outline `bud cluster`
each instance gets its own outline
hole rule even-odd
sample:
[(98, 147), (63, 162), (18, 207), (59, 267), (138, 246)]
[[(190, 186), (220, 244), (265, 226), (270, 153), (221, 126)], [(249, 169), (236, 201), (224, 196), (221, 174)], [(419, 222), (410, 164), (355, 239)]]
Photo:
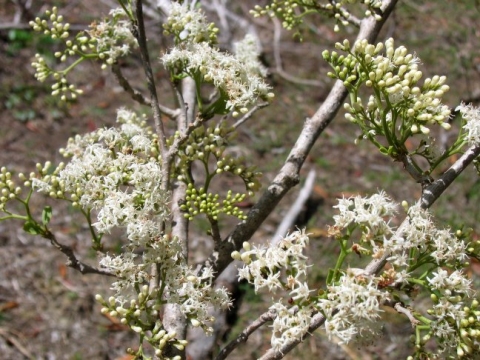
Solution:
[(382, 0), (348, 0), (330, 1), (323, 3), (319, 1), (303, 0), (272, 0), (271, 3), (265, 6), (256, 5), (250, 12), (254, 17), (259, 17), (263, 15), (268, 15), (282, 20), (282, 24), (285, 29), (291, 30), (303, 23), (303, 18), (306, 14), (314, 12), (317, 13), (327, 13), (332, 15), (337, 20), (333, 31), (338, 32), (340, 28), (339, 24), (346, 26), (350, 25), (351, 13), (343, 6), (358, 3), (366, 6), (365, 17), (374, 16), (377, 21), (380, 21), (382, 18), (380, 10), (382, 4)]
[(180, 209), (185, 212), (184, 216), (190, 220), (192, 220), (194, 216), (203, 213), (214, 220), (218, 220), (218, 215), (221, 213), (228, 215), (234, 216), (242, 220), (246, 219), (246, 217), (240, 209), (235, 204), (243, 201), (246, 195), (237, 193), (238, 194), (233, 195), (231, 190), (228, 191), (226, 198), (222, 200), (222, 204), (218, 203), (219, 196), (218, 194), (206, 193), (203, 188), (196, 190), (190, 182), (186, 191), (185, 203), (180, 206)]
[[(17, 185), (14, 178), (11, 172), (5, 167), (0, 168), (0, 211), (6, 211), (6, 204), (11, 200), (18, 199), (22, 191), (22, 187)], [(28, 187), (30, 183), (26, 178), (24, 174), (20, 173), (18, 177), (20, 181), (24, 182), (25, 186)]]
[(102, 68), (113, 64), (119, 57), (127, 55), (131, 48), (137, 46), (137, 42), (131, 32), (128, 20), (123, 19), (127, 16), (122, 9), (118, 9), (110, 11), (110, 17), (99, 23), (93, 23), (87, 32), (88, 36), (81, 32), (73, 39), (69, 39), (70, 35), (68, 31), (70, 27), (70, 23), (63, 23), (63, 16), (58, 15), (58, 9), (54, 6), (51, 11), (47, 10), (45, 14), (46, 19), (37, 18), (30, 22), (30, 26), (36, 31), (43, 33), (64, 42), (64, 50), (55, 52), (54, 56), (64, 63), (70, 57), (79, 57), (73, 63), (62, 70), (56, 70), (49, 66), (44, 57), (39, 54), (35, 54), (35, 61), (31, 64), (35, 69), (35, 77), (42, 82), (52, 75), (55, 82), (52, 86), (52, 96), (60, 96), (61, 101), (75, 100), (83, 91), (67, 80), (66, 76), (73, 68), (85, 59), (99, 59), (104, 62)]
[[(100, 294), (96, 294), (95, 298), (102, 306), (101, 313), (116, 318), (120, 318), (121, 323), (128, 326), (135, 332), (141, 334), (143, 339), (153, 346), (155, 350), (155, 355), (161, 357), (167, 345), (172, 346), (180, 350), (184, 349), (187, 343), (187, 340), (181, 340), (176, 338), (176, 331), (167, 332), (164, 328), (162, 323), (159, 319), (159, 311), (161, 308), (161, 304), (158, 300), (158, 288), (149, 293), (149, 286), (145, 284), (137, 295), (137, 299), (131, 299), (128, 306), (123, 302), (112, 296), (106, 302)], [(143, 355), (137, 353), (130, 348), (126, 351), (132, 355)], [(178, 358), (174, 357), (172, 360)]]
[[(425, 79), (422, 86), (419, 83), (423, 73), (418, 70), (419, 59), (409, 53), (404, 46), (394, 47), (394, 39), (389, 39), (384, 43), (370, 44), (365, 40), (357, 42), (352, 48), (348, 40), (336, 44), (336, 48), (346, 54), (341, 56), (335, 51), (330, 52), (326, 50), (322, 54), (324, 58), (333, 67), (333, 72), (327, 73), (331, 77), (341, 80), (350, 93), (350, 102), (344, 105), (347, 119), (359, 125), (363, 132), (363, 137), (369, 139), (379, 148), (381, 152), (395, 157), (408, 152), (405, 145), (406, 139), (415, 134), (429, 134), (431, 125), (438, 124), (447, 130), (451, 127), (447, 120), (451, 114), (448, 106), (442, 104), (441, 100), (444, 94), (449, 90), (449, 86), (445, 84), (446, 76), (435, 76)], [(366, 104), (359, 95), (360, 89), (363, 85), (372, 90)], [(375, 138), (379, 136), (384, 136), (388, 144), (380, 144)]]
[[(244, 200), (246, 195), (251, 196), (260, 188), (259, 178), (262, 174), (255, 171), (255, 167), (245, 167), (243, 158), (236, 158), (226, 153), (227, 145), (235, 136), (234, 127), (229, 127), (223, 121), (219, 126), (213, 125), (207, 128), (202, 126), (192, 131), (189, 137), (179, 148), (178, 155), (179, 161), (176, 165), (174, 173), (178, 180), (184, 182), (188, 185), (186, 203), (181, 205), (181, 209), (186, 212), (185, 216), (190, 219), (203, 212), (216, 221), (219, 213), (223, 213), (244, 219), (244, 215), (235, 204)], [(213, 178), (221, 173), (228, 173), (240, 177), (243, 181), (248, 194), (233, 194), (230, 190), (225, 197), (220, 203), (218, 194), (208, 193), (208, 187)], [(204, 166), (206, 178), (204, 186), (198, 189), (194, 186), (194, 180), (191, 176), (191, 165), (197, 160)], [(169, 145), (173, 143), (174, 137), (166, 141)]]

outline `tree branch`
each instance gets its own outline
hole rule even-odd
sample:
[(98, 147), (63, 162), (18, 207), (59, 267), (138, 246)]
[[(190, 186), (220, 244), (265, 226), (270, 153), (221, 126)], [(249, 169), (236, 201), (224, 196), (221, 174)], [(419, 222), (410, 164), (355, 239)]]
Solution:
[(236, 339), (232, 340), (226, 347), (222, 349), (218, 355), (216, 356), (215, 360), (223, 360), (236, 348), (241, 344), (246, 342), (251, 334), (266, 323), (274, 320), (276, 316), (276, 311), (270, 310), (263, 314), (247, 327), (238, 335)]
[[(347, 94), (347, 90), (341, 81), (337, 81), (323, 103), (312, 118), (307, 119), (303, 128), (285, 163), (277, 175), (248, 214), (246, 220), (238, 224), (230, 235), (218, 246), (214, 250), (206, 262), (205, 266), (212, 266), (216, 276), (224, 270), (232, 260), (230, 255), (233, 251), (241, 248), (243, 242), (249, 240), (265, 219), (275, 208), (279, 202), (290, 189), (298, 183), (300, 170), (309, 152), (320, 135), (333, 119), (341, 106)], [(362, 21), (357, 41), (365, 39), (372, 43), (376, 38), (382, 26), (392, 11), (398, 0), (385, 1), (382, 9), (385, 15), (380, 22), (371, 17), (366, 18)]]
[(167, 190), (169, 181), (169, 168), (165, 162), (167, 153), (166, 136), (162, 120), (161, 119), (161, 112), (152, 69), (149, 57), (143, 15), (142, 4), (142, 0), (135, 0), (136, 23), (133, 32), (139, 44), (141, 57), (147, 81), (147, 85), (151, 98), (151, 103), (156, 131), (158, 135), (161, 154), (164, 162), (163, 170), (165, 173), (162, 180), (162, 190)]

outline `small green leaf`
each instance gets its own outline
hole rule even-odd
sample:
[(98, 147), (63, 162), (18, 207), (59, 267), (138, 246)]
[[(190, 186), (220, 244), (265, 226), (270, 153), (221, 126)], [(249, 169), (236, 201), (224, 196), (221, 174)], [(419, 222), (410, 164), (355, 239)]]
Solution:
[(42, 229), (41, 228), (37, 223), (30, 221), (26, 221), (23, 227), (23, 230), (28, 233), (33, 235), (37, 235), (42, 233)]
[(42, 221), (43, 225), (47, 225), (50, 222), (52, 214), (52, 208), (49, 206), (47, 206), (43, 209), (42, 214)]

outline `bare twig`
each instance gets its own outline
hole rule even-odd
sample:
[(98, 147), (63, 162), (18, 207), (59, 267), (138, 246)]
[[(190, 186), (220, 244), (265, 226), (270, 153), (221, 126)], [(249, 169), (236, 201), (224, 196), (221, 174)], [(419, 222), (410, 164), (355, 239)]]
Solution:
[[(180, 240), (183, 258), (188, 260), (188, 227), (189, 223), (180, 208), (180, 204), (185, 200), (186, 192), (186, 186), (183, 182), (175, 181), (172, 198), (172, 235)], [(190, 78), (186, 78), (182, 80), (182, 91), (178, 93), (181, 107), (180, 110), (181, 116), (176, 117), (177, 123), (177, 130), (182, 134), (188, 133), (189, 125), (194, 126), (196, 93), (195, 88), (195, 82)], [(163, 322), (164, 326), (167, 331), (175, 331), (178, 339), (185, 339), (187, 334), (187, 321), (178, 304), (167, 304), (164, 309)], [(185, 350), (179, 350), (173, 347), (168, 347), (166, 351), (165, 355), (172, 357), (179, 355), (185, 359)], [(172, 160), (175, 153), (172, 148), (178, 149), (178, 143), (175, 143), (169, 150), (168, 154), (166, 154), (168, 163)]]
[(237, 120), (233, 126), (234, 128), (238, 128), (240, 126), (253, 116), (254, 113), (260, 109), (265, 107), (269, 105), (268, 101), (264, 103), (261, 103), (257, 104), (244, 115), (241, 119)]
[(118, 63), (114, 63), (112, 66), (112, 71), (116, 78), (118, 82), (122, 87), (125, 91), (131, 95), (132, 99), (143, 105), (146, 105), (151, 106), (151, 102), (150, 100), (145, 98), (141, 93), (132, 88), (130, 84), (121, 71), (121, 69)]
[(275, 246), (286, 234), (291, 228), (294, 224), (305, 203), (306, 203), (309, 198), (313, 188), (315, 181), (316, 173), (313, 169), (308, 172), (307, 178), (303, 187), (300, 191), (294, 203), (290, 208), (286, 215), (283, 217), (282, 221), (278, 227), (276, 233), (274, 234), (270, 243), (271, 246)]
[(410, 310), (402, 306), (403, 305), (399, 302), (397, 302), (393, 307), (397, 312), (405, 315), (409, 320), (413, 328), (414, 327), (421, 322), (415, 318)]
[[(151, 98), (151, 103), (156, 131), (158, 135), (161, 154), (164, 162), (167, 153), (166, 136), (162, 120), (161, 119), (161, 112), (152, 69), (148, 51), (144, 23), (142, 5), (142, 0), (135, 0), (136, 23), (133, 32), (139, 44), (140, 52), (145, 73), (147, 80), (147, 85)], [(164, 171), (162, 185), (162, 190), (167, 190), (169, 181), (169, 168), (165, 162), (162, 170)]]
[(263, 314), (247, 327), (233, 340), (224, 348), (220, 352), (216, 357), (215, 360), (223, 360), (236, 348), (241, 344), (246, 342), (251, 334), (262, 326), (266, 323), (274, 320), (276, 316), (276, 312), (273, 310), (269, 310)]
[[(20, 341), (16, 339), (16, 337), (11, 334), (12, 332), (11, 330), (3, 329), (5, 328), (0, 328), (0, 336), (4, 337), (7, 341), (17, 348), (20, 353), (26, 358), (30, 360), (36, 359), (35, 358), (25, 347), (24, 347)], [(18, 336), (20, 334), (14, 334)]]
[(76, 270), (83, 274), (97, 274), (111, 276), (115, 276), (115, 275), (107, 271), (95, 268), (91, 266), (84, 263), (77, 259), (71, 247), (65, 245), (58, 242), (54, 234), (49, 231), (43, 236), (47, 239), (50, 240), (51, 244), (61, 252), (66, 255), (68, 259), (66, 265)]

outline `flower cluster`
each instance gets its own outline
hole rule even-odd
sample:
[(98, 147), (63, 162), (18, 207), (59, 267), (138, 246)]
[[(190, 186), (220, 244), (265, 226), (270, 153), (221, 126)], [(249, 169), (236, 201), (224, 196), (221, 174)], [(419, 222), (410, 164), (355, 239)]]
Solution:
[[(223, 213), (245, 219), (243, 213), (235, 204), (243, 201), (246, 195), (252, 196), (260, 187), (259, 179), (261, 175), (254, 167), (248, 167), (243, 164), (244, 160), (230, 155), (226, 152), (227, 145), (235, 135), (234, 129), (223, 122), (218, 125), (213, 125), (207, 128), (202, 126), (192, 131), (188, 138), (180, 146), (177, 154), (179, 159), (173, 173), (178, 180), (187, 184), (187, 197), (185, 203), (180, 208), (185, 212), (185, 216), (190, 219), (199, 214), (204, 213), (213, 220), (217, 220), (219, 214)], [(246, 194), (233, 194), (230, 190), (224, 199), (220, 200), (218, 194), (213, 194), (208, 192), (209, 185), (214, 177), (223, 173), (229, 173), (242, 179), (246, 190)], [(191, 167), (197, 160), (204, 166), (206, 178), (202, 188), (191, 175)], [(173, 138), (167, 140), (167, 144), (173, 144), (177, 133)], [(212, 169), (212, 160), (216, 166)]]
[(125, 227), (129, 240), (138, 244), (143, 244), (151, 238), (159, 235), (158, 223), (168, 215), (168, 194), (160, 189), (161, 168), (158, 160), (155, 137), (146, 125), (145, 119), (125, 109), (118, 110), (117, 121), (121, 124), (120, 128), (100, 129), (85, 136), (77, 136), (69, 141), (67, 148), (60, 150), (64, 155), (71, 158), (67, 165), (61, 164), (53, 174), (33, 179), (33, 186), (54, 197), (67, 199), (87, 213), (93, 210), (97, 211), (97, 221), (93, 224), (100, 233), (107, 233), (114, 227)]
[[(244, 44), (239, 46), (238, 57), (222, 52), (213, 45), (215, 31), (208, 25), (204, 14), (198, 10), (190, 10), (186, 7), (175, 3), (172, 7), (172, 11), (165, 25), (167, 31), (175, 34), (178, 44), (167, 53), (163, 55), (161, 59), (165, 67), (169, 69), (173, 79), (180, 79), (186, 76), (192, 77), (196, 82), (199, 89), (202, 82), (212, 84), (218, 91), (215, 101), (203, 109), (203, 104), (199, 104), (203, 117), (208, 118), (216, 114), (225, 114), (232, 111), (246, 113), (249, 107), (259, 99), (267, 100), (273, 97), (269, 87), (262, 78), (266, 73), (255, 58), (259, 53), (250, 37), (246, 39)], [(251, 50), (251, 55), (247, 55), (245, 50)]]
[(347, 343), (358, 334), (364, 337), (364, 333), (375, 330), (374, 324), (380, 316), (381, 307), (384, 302), (390, 299), (389, 293), (379, 289), (377, 280), (370, 276), (356, 275), (354, 271), (347, 270), (345, 274), (341, 277), (337, 284), (329, 286), (327, 296), (318, 300), (318, 307), (326, 317), (325, 328), (326, 332), (330, 338), (337, 337), (343, 342)]
[(238, 42), (234, 43), (234, 50), (235, 58), (245, 65), (248, 71), (253, 75), (260, 75), (261, 77), (265, 77), (268, 75), (268, 71), (266, 67), (258, 60), (260, 53), (259, 48), (257, 43), (258, 39), (254, 36), (248, 33), (243, 40)]
[[(298, 308), (293, 309), (286, 306), (281, 301), (274, 303), (271, 308), (277, 315), (274, 321), (271, 341), (272, 347), (276, 350), (293, 339), (302, 339), (308, 331), (311, 317), (315, 310), (310, 298), (312, 291), (306, 282), (307, 268), (307, 258), (303, 252), (309, 241), (308, 235), (303, 231), (296, 231), (283, 238), (276, 246), (264, 247), (260, 246), (251, 248), (250, 243), (244, 242), (244, 253), (235, 252), (231, 254), (233, 258), (244, 262), (245, 266), (239, 270), (239, 278), (247, 280), (255, 286), (255, 292), (266, 287), (271, 293), (280, 290), (288, 291), (290, 298), (289, 303), (298, 305)], [(284, 270), (286, 274), (282, 275)]]
[(465, 121), (463, 128), (466, 132), (466, 140), (470, 146), (478, 146), (480, 143), (480, 108), (475, 107), (471, 104), (467, 105), (463, 103), (457, 107), (455, 111), (460, 111), (462, 116)]
[[(419, 331), (427, 331), (426, 340), (417, 340), (417, 351), (424, 351), (424, 345), (431, 337), (437, 339), (439, 345), (438, 352), (448, 354), (453, 350), (463, 354), (472, 354), (473, 345), (478, 343), (477, 331), (479, 324), (475, 311), (469, 310), (467, 316), (465, 301), (474, 294), (471, 282), (462, 270), (468, 265), (467, 256), (475, 248), (467, 246), (463, 239), (463, 234), (460, 230), (454, 234), (448, 229), (439, 229), (434, 223), (431, 215), (428, 211), (421, 208), (419, 204), (409, 207), (406, 203), (402, 204), (407, 211), (407, 217), (400, 227), (396, 228), (389, 225), (393, 218), (397, 205), (382, 193), (369, 198), (355, 197), (347, 199), (341, 199), (336, 207), (340, 213), (334, 217), (335, 225), (329, 230), (342, 244), (342, 249), (348, 249), (346, 242), (354, 240), (354, 232), (357, 228), (360, 232), (360, 244), (354, 244), (345, 253), (371, 254), (374, 259), (386, 255), (390, 267), (377, 276), (353, 269), (347, 270), (346, 274), (337, 279), (333, 277), (333, 284), (329, 286), (327, 295), (319, 301), (321, 310), (327, 317), (326, 330), (344, 341), (351, 339), (364, 326), (356, 323), (362, 320), (373, 321), (377, 315), (381, 302), (391, 299), (389, 293), (403, 286), (406, 290), (412, 285), (421, 285), (431, 296), (434, 305), (427, 312), (429, 316), (415, 315)], [(404, 299), (413, 307), (414, 297), (407, 291)], [(357, 299), (355, 303), (348, 299), (349, 287)], [(431, 270), (419, 272), (416, 270), (427, 267)], [(366, 294), (373, 294), (369, 301)], [(370, 303), (369, 312), (364, 308)], [(362, 290), (365, 296), (362, 300)]]
[[(137, 41), (133, 35), (131, 29), (131, 25), (126, 13), (122, 9), (118, 8), (110, 11), (109, 16), (99, 23), (94, 23), (90, 26), (90, 30), (86, 33), (91, 37), (88, 41), (88, 47), (94, 49), (94, 53), (104, 62), (103, 68), (116, 62), (118, 58), (122, 57), (130, 53), (131, 49), (138, 46)], [(87, 41), (87, 38), (82, 38), (78, 40)], [(82, 48), (83, 52), (87, 48)]]
[(428, 125), (438, 123), (446, 129), (450, 129), (450, 124), (446, 121), (450, 114), (449, 107), (441, 103), (441, 98), (449, 89), (444, 76), (436, 76), (425, 79), (422, 86), (417, 85), (422, 76), (422, 72), (418, 70), (418, 58), (408, 52), (404, 46), (395, 48), (393, 39), (389, 39), (384, 43), (370, 44), (365, 40), (357, 42), (352, 49), (348, 41), (336, 44), (337, 49), (346, 52), (346, 56), (340, 56), (335, 52), (324, 51), (323, 56), (331, 65), (335, 71), (328, 76), (340, 79), (352, 94), (357, 94), (362, 83), (375, 90), (365, 105), (358, 96), (351, 96), (351, 104), (346, 104), (347, 118), (361, 126), (366, 136), (375, 137), (378, 133), (383, 135), (389, 140), (389, 144), (397, 142), (402, 145), (407, 137), (418, 132), (429, 134)]
[[(134, 261), (135, 255), (131, 252), (116, 256), (105, 255), (99, 263), (102, 267), (117, 275), (119, 279), (113, 283), (112, 289), (116, 291), (115, 301), (117, 305), (115, 309), (125, 321), (129, 320), (128, 314), (136, 314), (137, 318), (141, 316), (148, 317), (151, 311), (166, 301), (169, 303), (178, 304), (183, 314), (189, 319), (193, 326), (201, 326), (208, 334), (214, 330), (208, 324), (213, 321), (208, 311), (210, 307), (225, 309), (229, 307), (231, 303), (229, 296), (224, 288), (215, 289), (213, 285), (213, 272), (207, 268), (200, 275), (188, 265), (183, 255), (180, 240), (163, 235), (151, 239), (145, 246), (142, 256), (142, 261)], [(162, 284), (163, 293), (148, 292), (148, 297), (142, 300), (149, 303), (139, 307), (133, 308), (129, 299), (131, 291), (140, 285), (148, 287), (148, 269), (153, 265), (158, 266), (159, 274)], [(141, 326), (135, 322), (128, 321), (130, 326)], [(130, 303), (130, 308), (124, 309), (125, 303)], [(152, 320), (157, 321), (158, 317), (153, 314)], [(149, 324), (145, 319), (142, 324)], [(154, 291), (159, 292), (158, 288)]]
[(375, 194), (368, 198), (364, 198), (360, 196), (339, 199), (338, 204), (333, 207), (339, 209), (339, 214), (334, 216), (335, 224), (329, 231), (332, 235), (344, 229), (353, 223), (360, 225), (364, 231), (368, 236), (364, 241), (378, 239), (393, 233), (393, 230), (385, 219), (394, 215), (397, 207), (383, 191), (378, 194)]
[(165, 35), (174, 34), (175, 44), (186, 43), (195, 43), (206, 42), (210, 44), (215, 44), (217, 41), (217, 34), (219, 30), (216, 27), (214, 23), (208, 23), (204, 14), (199, 10), (189, 10), (187, 5), (176, 2), (172, 2), (168, 19), (163, 25)]
[(463, 266), (467, 257), (466, 253), (467, 249), (466, 244), (448, 229), (438, 229), (435, 225), (429, 212), (421, 208), (418, 203), (408, 209), (408, 220), (400, 230), (388, 239), (386, 237), (383, 242), (383, 250), (392, 254), (389, 260), (394, 266), (408, 266), (413, 259), (409, 258), (410, 254), (413, 249), (423, 254), (428, 254), (434, 264), (440, 265)]
[[(122, 322), (138, 333), (155, 348), (157, 355), (161, 355), (167, 344), (182, 349), (186, 342), (176, 339), (174, 333), (167, 334), (159, 320), (159, 310), (166, 303), (177, 304), (185, 317), (196, 327), (200, 327), (207, 333), (214, 331), (209, 324), (214, 320), (208, 311), (211, 307), (226, 309), (231, 303), (227, 291), (223, 288), (214, 288), (214, 272), (208, 267), (199, 274), (190, 266), (183, 254), (181, 241), (164, 233), (160, 224), (169, 220), (169, 194), (160, 188), (160, 181), (165, 175), (161, 167), (157, 140), (151, 129), (147, 126), (145, 118), (125, 109), (120, 109), (117, 114), (118, 128), (105, 128), (69, 140), (68, 146), (60, 152), (69, 159), (68, 163), (60, 165), (51, 172), (50, 163), (39, 167), (39, 174), (30, 176), (33, 187), (53, 197), (69, 201), (88, 216), (90, 225), (101, 234), (97, 236), (92, 228), (93, 239), (97, 249), (101, 249), (101, 235), (117, 228), (125, 229), (128, 241), (124, 246), (124, 251), (121, 255), (103, 254), (100, 263), (101, 268), (118, 277), (112, 285), (115, 295), (107, 302), (97, 296), (104, 307), (103, 311), (120, 318)], [(160, 286), (154, 288), (150, 286), (151, 270), (154, 266), (158, 274)], [(6, 186), (9, 179), (11, 175), (4, 175)], [(95, 216), (97, 221), (90, 221), (90, 215)]]
[(352, 0), (347, 0), (331, 1), (323, 3), (319, 1), (305, 0), (272, 0), (271, 3), (263, 7), (257, 4), (250, 14), (256, 17), (264, 15), (274, 16), (280, 19), (284, 28), (291, 30), (299, 25), (303, 23), (303, 17), (310, 12), (315, 12), (319, 13), (323, 12), (331, 14), (337, 20), (333, 31), (338, 32), (340, 28), (339, 24), (347, 27), (350, 23), (352, 15), (345, 7), (345, 5), (351, 5), (358, 2), (366, 6), (365, 17), (374, 16), (377, 21), (382, 19), (380, 9), (382, 5), (382, 0), (368, 0), (364, 1)]
[(260, 76), (251, 74), (252, 66), (243, 62), (231, 55), (220, 51), (203, 42), (192, 44), (185, 48), (176, 47), (162, 57), (163, 64), (171, 71), (174, 77), (182, 76), (182, 74), (190, 76), (195, 79), (199, 79), (203, 82), (212, 84), (219, 90), (221, 97), (221, 102), (216, 105), (215, 113), (223, 114), (233, 111), (244, 113), (248, 112), (248, 108), (258, 100), (256, 99), (268, 100), (273, 97), (270, 88)]
[(63, 22), (63, 16), (58, 15), (58, 9), (53, 6), (52, 11), (48, 10), (44, 13), (48, 20), (37, 18), (29, 24), (36, 31), (41, 32), (64, 42), (65, 49), (54, 54), (62, 62), (66, 62), (69, 57), (77, 56), (78, 58), (74, 63), (62, 70), (56, 70), (49, 66), (45, 58), (39, 54), (35, 54), (35, 60), (32, 64), (36, 71), (35, 76), (41, 83), (51, 76), (56, 81), (52, 86), (52, 96), (60, 96), (62, 101), (73, 100), (84, 92), (66, 79), (67, 74), (77, 65), (85, 59), (99, 59), (104, 62), (102, 68), (112, 64), (120, 57), (127, 55), (131, 49), (137, 46), (137, 42), (130, 29), (130, 24), (123, 9), (116, 9), (111, 11), (108, 18), (99, 23), (93, 23), (86, 33), (80, 32), (74, 39), (70, 39), (69, 29), (71, 24)]

